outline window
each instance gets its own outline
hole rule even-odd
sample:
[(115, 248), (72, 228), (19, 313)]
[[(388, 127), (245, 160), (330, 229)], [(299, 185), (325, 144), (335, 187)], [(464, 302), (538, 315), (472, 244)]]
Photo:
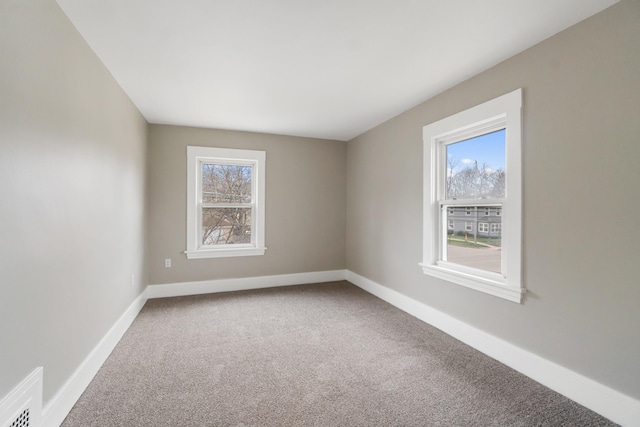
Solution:
[(450, 220), (452, 219), (448, 220), (448, 229), (450, 230), (454, 230), (455, 226), (454, 228), (454, 220)]
[(187, 169), (188, 173), (187, 186), (187, 245), (186, 256), (190, 259), (240, 256), (263, 255), (266, 249), (264, 245), (265, 214), (264, 207), (265, 179), (265, 158), (267, 154), (263, 151), (229, 149), (189, 146), (187, 150)]
[[(423, 262), (420, 264), (425, 274), (520, 303), (525, 291), (521, 283), (521, 118), (522, 90), (512, 92), (423, 127), (424, 149), (424, 197)], [(447, 214), (452, 209), (464, 209), (467, 216), (474, 216), (465, 222), (465, 232), (477, 229), (479, 233), (467, 236), (464, 232), (446, 233)]]

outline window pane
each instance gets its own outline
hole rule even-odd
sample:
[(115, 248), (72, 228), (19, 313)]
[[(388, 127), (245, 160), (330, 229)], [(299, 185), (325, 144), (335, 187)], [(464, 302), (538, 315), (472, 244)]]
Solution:
[(505, 139), (506, 131), (504, 129), (454, 143), (446, 146), (447, 169), (446, 186), (446, 199), (466, 199), (491, 197), (496, 198), (501, 198), (505, 196)]
[(251, 203), (252, 179), (252, 166), (246, 165), (229, 165), (202, 163), (202, 195), (203, 203)]
[(251, 244), (251, 208), (203, 208), (202, 219), (201, 244), (204, 245)]
[[(502, 207), (491, 207), (489, 215), (485, 215), (486, 209), (482, 207), (472, 206), (456, 206), (446, 208), (447, 233), (447, 261), (471, 267), (501, 273), (501, 265), (502, 217), (494, 214)], [(471, 217), (466, 213), (471, 210)]]

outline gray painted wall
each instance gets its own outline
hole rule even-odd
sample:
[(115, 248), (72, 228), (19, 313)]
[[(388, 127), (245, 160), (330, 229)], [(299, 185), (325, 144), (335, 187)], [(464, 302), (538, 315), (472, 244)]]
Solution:
[[(640, 286), (638, 263), (640, 252), (640, 229), (634, 226), (640, 206), (640, 1), (624, 1), (538, 45), (408, 111), (347, 143), (347, 268), (487, 332), (636, 398), (640, 398)], [(528, 290), (526, 301), (520, 305), (423, 275), (418, 265), (422, 255), (422, 126), (520, 87), (524, 88), (524, 237), (524, 282)]]
[[(144, 260), (145, 178), (146, 122), (53, 0), (1, 0), (0, 9), (0, 400), (37, 366), (44, 366), (44, 402), (49, 401), (146, 285)], [(133, 273), (135, 285), (130, 284)]]
[[(150, 125), (148, 158), (149, 166), (149, 284), (175, 283), (226, 278), (246, 277), (344, 269), (345, 255), (346, 192), (345, 185), (346, 143), (337, 141), (163, 125)], [(267, 250), (264, 256), (187, 260), (184, 253), (186, 246), (186, 150), (187, 145), (266, 150), (266, 222), (265, 233)], [(165, 258), (172, 258), (172, 268), (164, 268)]]

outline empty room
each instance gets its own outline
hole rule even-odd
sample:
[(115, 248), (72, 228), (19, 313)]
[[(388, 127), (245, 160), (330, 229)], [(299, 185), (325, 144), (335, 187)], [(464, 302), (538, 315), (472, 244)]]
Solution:
[(640, 212), (640, 0), (293, 1), (0, 0), (0, 427), (153, 426), (640, 426), (640, 229), (635, 215)]

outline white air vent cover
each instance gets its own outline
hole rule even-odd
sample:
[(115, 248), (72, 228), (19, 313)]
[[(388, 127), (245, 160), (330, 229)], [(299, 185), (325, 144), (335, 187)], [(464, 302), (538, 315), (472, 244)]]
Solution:
[(30, 419), (29, 415), (30, 411), (28, 407), (22, 411), (22, 412), (18, 414), (17, 418), (8, 426), (10, 427), (31, 427)]
[(42, 410), (42, 368), (40, 367), (33, 371), (28, 377), (0, 402), (0, 427), (40, 427), (41, 414)]

